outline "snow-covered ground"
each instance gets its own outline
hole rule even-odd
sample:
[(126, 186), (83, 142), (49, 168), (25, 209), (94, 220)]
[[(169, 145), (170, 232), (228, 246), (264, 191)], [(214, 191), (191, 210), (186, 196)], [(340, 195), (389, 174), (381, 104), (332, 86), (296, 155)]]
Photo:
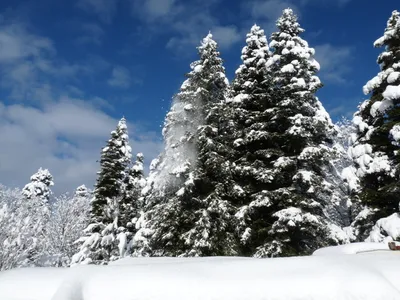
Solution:
[(322, 248), (317, 250), (312, 254), (315, 256), (327, 256), (345, 254), (358, 254), (374, 252), (379, 251), (390, 251), (387, 243), (376, 243), (362, 242), (360, 243), (355, 243), (337, 246)]
[[(241, 300), (245, 299), (258, 300), (339, 300), (343, 299), (372, 300), (400, 300), (400, 257), (397, 251), (371, 252), (367, 255), (341, 255), (352, 253), (383, 249), (382, 244), (359, 244), (324, 249), (318, 252), (329, 252), (329, 255), (315, 255), (307, 257), (264, 259), (221, 257), (201, 258), (128, 258), (107, 266), (79, 266), (68, 269), (40, 268), (36, 269), (17, 269), (0, 273), (0, 300), (158, 300), (185, 300), (189, 299), (204, 300)], [(353, 250), (343, 250), (347, 247)]]

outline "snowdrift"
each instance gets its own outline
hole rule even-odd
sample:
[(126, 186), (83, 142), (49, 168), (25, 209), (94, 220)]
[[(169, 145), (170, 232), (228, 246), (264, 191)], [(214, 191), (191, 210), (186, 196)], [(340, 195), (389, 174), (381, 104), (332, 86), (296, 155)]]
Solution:
[(343, 254), (359, 254), (377, 251), (388, 251), (389, 247), (387, 243), (385, 243), (359, 242), (361, 243), (353, 243), (344, 245), (328, 247), (322, 248), (317, 250), (312, 254), (315, 256), (338, 255)]
[(400, 256), (396, 251), (372, 252), (361, 255), (341, 255), (342, 251), (338, 251), (336, 255), (332, 255), (286, 258), (264, 259), (222, 257), (203, 258), (131, 258), (122, 260), (108, 266), (79, 266), (67, 269), (42, 268), (38, 269), (17, 269), (0, 273), (0, 300), (180, 300), (194, 299), (199, 300), (241, 300), (245, 299), (258, 300), (349, 300), (353, 299), (364, 300), (400, 300)]

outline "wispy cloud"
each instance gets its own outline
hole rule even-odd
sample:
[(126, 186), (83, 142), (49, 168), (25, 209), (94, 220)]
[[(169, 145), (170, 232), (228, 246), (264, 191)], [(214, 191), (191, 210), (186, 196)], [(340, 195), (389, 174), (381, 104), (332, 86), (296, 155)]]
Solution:
[(118, 0), (78, 0), (77, 6), (88, 13), (97, 15), (102, 22), (107, 23), (111, 23), (116, 13), (118, 4)]
[(149, 22), (155, 21), (155, 19), (160, 18), (170, 18), (179, 13), (184, 9), (182, 5), (178, 4), (178, 0), (132, 0), (132, 5), (133, 13), (137, 14), (142, 16), (144, 21)]
[(348, 119), (351, 119), (359, 104), (363, 99), (357, 96), (349, 96), (351, 97), (343, 98), (336, 98), (330, 99), (329, 103), (327, 103), (326, 108), (330, 115), (333, 120), (336, 121), (340, 120), (343, 116), (344, 117)]
[(172, 35), (168, 41), (166, 47), (179, 53), (187, 53), (187, 48), (197, 46), (203, 37), (211, 31), (221, 48), (228, 48), (239, 41), (241, 37), (241, 32), (234, 24), (221, 24), (219, 20), (213, 15), (213, 10), (220, 1), (219, 0), (197, 1), (159, 0), (151, 0), (149, 1), (133, 1), (133, 11), (135, 16), (141, 20), (148, 28), (156, 33), (167, 33)]
[(317, 5), (322, 4), (327, 4), (343, 6), (347, 4), (353, 0), (301, 0), (301, 3), (302, 5), (313, 4)]
[[(0, 177), (5, 185), (23, 186), (29, 179), (30, 175), (40, 167), (49, 168), (56, 181), (55, 190), (59, 192), (71, 191), (80, 184), (93, 185), (99, 165), (95, 162), (99, 157), (101, 148), (109, 137), (109, 133), (115, 128), (118, 120), (109, 116), (99, 109), (85, 101), (80, 99), (74, 99), (64, 96), (45, 105), (39, 109), (24, 105), (5, 105), (0, 102), (0, 134), (2, 138), (2, 143), (8, 146), (0, 148)], [(159, 152), (161, 145), (155, 134), (138, 131), (135, 124), (129, 123), (129, 129), (132, 137), (131, 142), (134, 152), (144, 152), (148, 159), (155, 157)]]
[(316, 58), (321, 66), (321, 78), (325, 81), (338, 84), (342, 84), (348, 82), (345, 76), (351, 71), (349, 66), (350, 60), (353, 54), (351, 47), (341, 46), (336, 46), (329, 44), (323, 44), (315, 47), (316, 53)]
[[(106, 76), (112, 66), (109, 62), (98, 56), (85, 57), (84, 63), (71, 63), (60, 58), (52, 40), (31, 33), (28, 26), (15, 22), (0, 25), (0, 89), (8, 102), (0, 101), (0, 134), (4, 147), (0, 147), (0, 177), (3, 184), (22, 187), (29, 179), (30, 175), (40, 167), (48, 168), (54, 176), (56, 183), (54, 190), (58, 192), (70, 191), (80, 184), (92, 185), (96, 177), (100, 152), (111, 132), (115, 127), (120, 116), (111, 116), (106, 111), (116, 112), (107, 100), (95, 95), (89, 95), (87, 90), (83, 91), (75, 84), (80, 82), (82, 78), (101, 73)], [(131, 139), (134, 152), (144, 152), (149, 160), (158, 155), (161, 143), (156, 133), (149, 131), (135, 123), (130, 123)], [(115, 67), (113, 73), (113, 84), (124, 87), (132, 83), (130, 73), (122, 67)], [(13, 97), (20, 101), (13, 102)]]
[(129, 70), (121, 66), (117, 66), (112, 69), (111, 77), (108, 81), (108, 84), (113, 87), (120, 88), (129, 88), (131, 85), (132, 81), (131, 76)]
[(102, 44), (102, 40), (105, 34), (105, 32), (101, 26), (99, 24), (95, 23), (84, 23), (79, 26), (81, 31), (84, 33), (75, 40), (79, 44), (91, 44), (100, 45)]
[(2, 24), (0, 27), (0, 43), (1, 47), (0, 56), (0, 63), (12, 63), (20, 59), (33, 58), (41, 56), (44, 54), (53, 54), (55, 51), (51, 40), (43, 37), (39, 37), (29, 33), (22, 24)]

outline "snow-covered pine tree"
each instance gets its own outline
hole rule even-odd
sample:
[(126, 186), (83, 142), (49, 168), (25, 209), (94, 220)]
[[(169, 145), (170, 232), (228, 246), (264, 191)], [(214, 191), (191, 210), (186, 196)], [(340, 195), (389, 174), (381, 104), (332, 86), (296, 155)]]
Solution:
[(135, 234), (131, 242), (132, 252), (132, 256), (139, 257), (144, 257), (149, 256), (153, 253), (150, 247), (150, 241), (153, 231), (151, 230), (146, 218), (151, 217), (151, 213), (146, 213), (147, 210), (151, 210), (155, 203), (160, 201), (165, 198), (158, 198), (159, 194), (154, 187), (154, 185), (160, 171), (160, 167), (161, 155), (151, 161), (149, 169), (149, 173), (146, 179), (145, 185), (141, 191), (141, 209), (138, 218), (135, 223)]
[(142, 153), (138, 153), (134, 164), (129, 170), (127, 175), (125, 179), (125, 194), (123, 195), (124, 199), (121, 204), (120, 210), (120, 214), (119, 219), (121, 224), (124, 224), (130, 232), (134, 233), (135, 229), (135, 223), (139, 216), (140, 212), (143, 207), (143, 198), (141, 194), (142, 190), (146, 186), (146, 181), (144, 175), (144, 169), (143, 165), (144, 161), (144, 157)]
[(220, 183), (224, 178), (220, 170), (224, 161), (218, 158), (219, 144), (216, 139), (220, 130), (220, 109), (225, 100), (228, 84), (216, 44), (210, 33), (203, 40), (198, 50), (200, 59), (190, 65), (192, 70), (187, 76), (188, 78), (183, 84), (179, 92), (175, 97), (170, 111), (167, 115), (163, 132), (165, 144), (165, 149), (159, 160), (157, 176), (154, 182), (152, 196), (146, 198), (147, 206), (146, 215), (140, 219), (145, 226), (139, 232), (151, 233), (149, 242), (143, 245), (151, 250), (151, 255), (178, 256), (228, 255), (233, 253), (230, 243), (232, 238), (228, 235), (229, 204), (220, 198), (219, 191), (222, 186), (215, 181), (218, 175)]
[(201, 88), (197, 90), (202, 103), (204, 119), (203, 125), (199, 126), (197, 133), (198, 160), (196, 169), (193, 173), (193, 190), (181, 190), (177, 192), (183, 192), (182, 198), (191, 197), (199, 204), (198, 208), (195, 212), (195, 222), (192, 228), (183, 235), (186, 245), (190, 248), (183, 254), (189, 256), (236, 255), (238, 251), (234, 233), (234, 209), (229, 200), (229, 195), (232, 182), (228, 158), (231, 154), (232, 150), (227, 143), (232, 132), (231, 110), (227, 103), (227, 96), (229, 92), (229, 83), (226, 77), (222, 59), (219, 56), (218, 47), (210, 33), (203, 41), (199, 49), (202, 66), (201, 72), (193, 80), (193, 85)]
[(357, 174), (360, 178), (360, 186), (359, 197), (364, 207), (355, 224), (360, 239), (366, 238), (371, 228), (378, 219), (398, 212), (400, 198), (399, 194), (400, 188), (400, 170), (399, 166), (400, 160), (400, 69), (400, 15), (399, 11), (394, 11), (389, 19), (383, 36), (373, 43), (375, 47), (385, 47), (384, 51), (378, 56), (377, 62), (380, 66), (381, 71), (364, 86), (363, 90), (366, 95), (371, 94), (370, 98), (362, 103), (354, 117), (353, 121), (357, 128), (357, 134), (354, 145), (350, 150), (350, 154), (354, 160)]
[(230, 165), (236, 184), (231, 187), (230, 198), (231, 202), (240, 208), (236, 216), (239, 222), (238, 230), (241, 242), (241, 253), (245, 255), (253, 254), (257, 243), (249, 232), (258, 230), (249, 224), (257, 218), (259, 223), (262, 223), (262, 215), (254, 216), (251, 203), (257, 203), (261, 207), (263, 195), (258, 193), (263, 190), (262, 180), (259, 175), (267, 169), (262, 160), (267, 157), (268, 146), (262, 137), (266, 135), (265, 122), (271, 118), (267, 109), (272, 107), (272, 86), (271, 72), (267, 65), (271, 55), (266, 37), (263, 30), (255, 24), (246, 37), (246, 45), (242, 50), (242, 63), (235, 73), (235, 78), (232, 84), (232, 98), (229, 103), (231, 110), (234, 129), (229, 137), (231, 145), (234, 150)]
[(131, 148), (129, 144), (129, 139), (127, 126), (125, 117), (119, 121), (116, 130), (111, 132), (111, 137), (108, 141), (106, 146), (102, 150), (100, 162), (100, 168), (94, 192), (94, 199), (92, 203), (92, 216), (93, 222), (113, 222), (113, 218), (105, 214), (108, 200), (119, 197), (124, 194), (124, 181), (127, 174), (127, 169), (131, 161)]
[(54, 185), (52, 176), (48, 170), (46, 169), (39, 168), (38, 172), (32, 175), (30, 179), (31, 181), (30, 183), (26, 184), (22, 191), (22, 193), (27, 199), (38, 198), (42, 200), (43, 204), (47, 204), (49, 200), (52, 193), (50, 187)]
[[(267, 105), (268, 101), (271, 96), (272, 88), (271, 80), (271, 75), (266, 65), (271, 55), (266, 37), (263, 30), (257, 25), (253, 25), (246, 37), (246, 45), (242, 50), (242, 63), (235, 73), (235, 78), (232, 83), (232, 87), (234, 99), (230, 99), (240, 107), (243, 107), (245, 111), (252, 109), (256, 111), (262, 111), (263, 106)], [(247, 120), (239, 119), (242, 123)]]
[[(314, 51), (299, 35), (304, 31), (300, 26), (295, 15), (291, 9), (285, 9), (277, 22), (278, 32), (272, 33), (270, 47), (272, 55), (264, 66), (267, 81), (272, 77), (273, 81), (261, 89), (263, 93), (259, 99), (260, 113), (241, 128), (243, 134), (234, 143), (241, 156), (237, 161), (235, 171), (239, 188), (246, 196), (236, 215), (240, 220), (241, 238), (245, 253), (259, 257), (301, 255), (308, 254), (319, 247), (338, 242), (331, 234), (341, 230), (337, 227), (331, 228), (330, 222), (326, 221), (332, 195), (336, 186), (326, 180), (327, 173), (331, 171), (332, 166), (329, 161), (333, 154), (330, 148), (332, 143), (333, 125), (327, 113), (314, 94), (322, 85), (316, 74), (320, 65), (314, 60)], [(238, 100), (244, 96), (235, 96)], [(252, 106), (247, 105), (247, 111)]]
[(125, 118), (122, 118), (119, 122), (115, 131), (111, 131), (111, 137), (102, 151), (100, 162), (101, 167), (98, 176), (94, 192), (94, 197), (91, 203), (91, 222), (88, 227), (84, 230), (84, 235), (76, 242), (81, 243), (80, 251), (73, 256), (72, 260), (72, 264), (86, 263), (102, 264), (106, 264), (111, 260), (115, 260), (126, 255), (130, 252), (128, 239), (131, 234), (125, 227), (128, 224), (122, 224), (120, 218), (121, 209), (126, 208), (125, 201), (131, 201), (125, 197), (125, 182), (128, 171), (128, 167), (131, 161), (131, 148), (129, 144), (129, 137)]
[(77, 187), (75, 191), (74, 196), (76, 198), (90, 198), (92, 195), (92, 191), (88, 189), (85, 185), (80, 185), (82, 186)]

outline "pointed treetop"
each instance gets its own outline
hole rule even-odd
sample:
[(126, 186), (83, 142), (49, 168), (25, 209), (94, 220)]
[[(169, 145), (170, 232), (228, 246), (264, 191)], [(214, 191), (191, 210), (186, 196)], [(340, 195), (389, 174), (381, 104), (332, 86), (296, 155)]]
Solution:
[(206, 37), (203, 38), (201, 44), (198, 48), (198, 49), (200, 52), (200, 53), (204, 52), (205, 49), (209, 47), (215, 48), (217, 47), (217, 43), (216, 42), (213, 38), (213, 36), (211, 32), (209, 32)]
[(53, 178), (48, 169), (45, 169), (39, 168), (38, 172), (34, 174), (30, 177), (30, 180), (33, 182), (42, 182), (48, 186), (52, 186), (54, 185), (53, 180)]
[(278, 28), (281, 32), (284, 32), (289, 34), (293, 36), (298, 35), (303, 32), (304, 32), (304, 29), (300, 28), (300, 24), (298, 22), (298, 18), (297, 16), (291, 8), (288, 8), (283, 10), (283, 12), (282, 16), (278, 19), (276, 24)]
[(399, 23), (400, 19), (400, 13), (396, 10), (395, 9), (392, 13), (392, 14), (387, 23), (387, 29), (392, 28), (393, 28), (400, 25)]
[(143, 153), (137, 153), (136, 157), (137, 161), (142, 162), (144, 161), (144, 157)]
[(80, 185), (82, 186), (77, 187), (75, 192), (75, 196), (78, 197), (87, 197), (90, 193), (90, 192), (86, 186), (84, 185)]
[(391, 16), (387, 22), (387, 26), (386, 28), (383, 36), (374, 42), (374, 47), (381, 47), (388, 44), (389, 43), (394, 40), (398, 40), (400, 37), (400, 14), (397, 10), (393, 11)]
[[(259, 26), (255, 24), (251, 27), (251, 28), (249, 33), (246, 36), (246, 43), (250, 46), (248, 47), (262, 49), (260, 48), (267, 47), (268, 49), (268, 43), (263, 29)], [(245, 50), (245, 47), (242, 51), (242, 55)]]
[(125, 117), (122, 117), (118, 123), (118, 128), (122, 129), (126, 129), (127, 128), (126, 121)]
[(30, 177), (31, 182), (29, 183), (23, 188), (22, 193), (27, 199), (38, 197), (42, 199), (46, 203), (49, 199), (49, 198), (52, 193), (49, 187), (54, 185), (52, 176), (48, 170), (46, 169), (39, 168), (38, 172), (34, 174)]

